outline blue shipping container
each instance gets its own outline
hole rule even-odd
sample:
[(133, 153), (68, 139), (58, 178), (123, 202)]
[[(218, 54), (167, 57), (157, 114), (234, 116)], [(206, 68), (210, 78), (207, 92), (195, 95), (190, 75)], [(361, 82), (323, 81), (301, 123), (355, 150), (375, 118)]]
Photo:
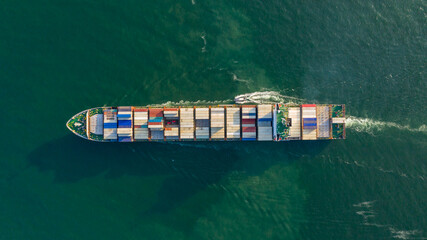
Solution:
[(317, 121), (317, 118), (303, 118), (304, 121)]
[(131, 125), (132, 124), (132, 120), (120, 120), (119, 118), (118, 123), (119, 127), (121, 125)]
[(130, 118), (131, 116), (131, 114), (118, 114), (117, 117), (120, 118)]
[(152, 120), (156, 119), (157, 120), (161, 120), (164, 118), (162, 117), (151, 117), (148, 119)]
[(242, 138), (242, 141), (256, 141), (256, 138)]
[(272, 118), (259, 118), (258, 121), (272, 121)]
[(117, 128), (117, 123), (104, 123), (104, 128)]
[(149, 122), (162, 122), (162, 118), (158, 119), (149, 119), (148, 123)]
[(118, 140), (120, 142), (131, 142), (131, 137), (119, 137)]

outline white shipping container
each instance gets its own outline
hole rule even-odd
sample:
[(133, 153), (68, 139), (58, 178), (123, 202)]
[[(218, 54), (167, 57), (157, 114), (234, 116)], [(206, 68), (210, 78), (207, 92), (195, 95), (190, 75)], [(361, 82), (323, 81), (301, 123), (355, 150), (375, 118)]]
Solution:
[(222, 127), (212, 127), (211, 130), (211, 138), (214, 139), (223, 139), (225, 135), (224, 132), (224, 128)]
[(302, 107), (302, 114), (303, 118), (316, 118), (316, 107)]
[(290, 107), (289, 109), (288, 118), (290, 118), (292, 123), (292, 125), (289, 132), (290, 133), (289, 137), (296, 138), (300, 138), (301, 136), (301, 128), (300, 107)]
[(132, 128), (118, 128), (117, 131), (118, 134), (121, 134), (132, 133)]
[(254, 132), (243, 132), (242, 134), (242, 138), (256, 138), (256, 133)]

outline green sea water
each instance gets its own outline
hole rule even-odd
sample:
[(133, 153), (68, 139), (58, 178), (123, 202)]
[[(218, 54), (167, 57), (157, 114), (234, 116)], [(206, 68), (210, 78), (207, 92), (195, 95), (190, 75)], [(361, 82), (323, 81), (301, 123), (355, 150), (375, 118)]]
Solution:
[[(0, 142), (0, 239), (288, 239), (427, 239), (427, 100), (426, 57), (427, 53), (426, 2), (421, 0), (361, 1), (228, 0), (99, 1), (3, 0), (0, 5), (0, 95), (2, 136)], [(96, 106), (158, 104), (170, 102), (195, 103), (202, 100), (211, 103), (231, 100), (235, 95), (267, 90), (283, 101), (299, 101), (309, 103), (344, 103), (347, 111), (347, 141), (261, 143), (152, 143), (106, 144), (89, 142), (72, 135), (65, 127), (66, 120), (81, 110)]]

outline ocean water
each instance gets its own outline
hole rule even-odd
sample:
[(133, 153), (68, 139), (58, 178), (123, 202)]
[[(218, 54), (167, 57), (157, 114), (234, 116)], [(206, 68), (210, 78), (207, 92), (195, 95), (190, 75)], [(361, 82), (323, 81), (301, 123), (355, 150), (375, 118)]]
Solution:
[[(3, 0), (0, 7), (0, 92), (2, 136), (0, 142), (0, 239), (271, 239), (427, 239), (427, 155), (426, 2), (421, 0), (360, 1), (229, 0), (97, 1)], [(230, 102), (237, 95), (258, 92), (260, 98), (287, 102), (346, 103), (348, 127), (346, 141), (264, 143), (163, 143), (103, 144), (85, 141), (71, 134), (64, 125), (70, 116), (86, 108), (108, 105), (189, 104)]]

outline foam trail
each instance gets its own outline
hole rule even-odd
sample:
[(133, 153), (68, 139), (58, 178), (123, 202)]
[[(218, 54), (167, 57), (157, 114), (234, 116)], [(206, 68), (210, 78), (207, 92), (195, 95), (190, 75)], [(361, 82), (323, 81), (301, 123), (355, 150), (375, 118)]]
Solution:
[(388, 224), (381, 224), (374, 222), (377, 214), (374, 210), (374, 203), (377, 201), (375, 200), (371, 201), (367, 201), (359, 203), (353, 205), (356, 209), (356, 214), (363, 218), (362, 224), (366, 226), (371, 226), (379, 228), (384, 228), (388, 230), (392, 236), (391, 237), (395, 239), (427, 239), (427, 238), (421, 236), (422, 232), (416, 229), (412, 230), (399, 230), (393, 226)]
[(236, 96), (235, 99), (242, 99), (238, 102), (241, 103), (259, 103), (257, 104), (266, 103), (302, 103), (306, 100), (298, 98), (284, 95), (283, 96), (280, 92), (274, 91), (261, 91), (259, 92), (248, 93)]
[[(235, 99), (240, 98), (244, 99), (244, 103), (293, 103), (297, 104), (304, 103), (305, 100), (298, 98), (284, 95), (279, 92), (273, 91), (258, 91), (260, 92), (255, 92), (242, 94), (235, 97)], [(206, 101), (208, 100), (186, 101), (182, 100), (177, 102), (170, 101), (160, 104), (154, 104), (149, 106), (199, 106), (214, 105), (229, 104), (233, 104), (236, 102), (231, 99), (225, 99), (227, 100)]]
[(414, 235), (420, 235), (421, 233), (421, 231), (414, 229), (416, 230), (398, 230), (392, 227), (389, 227), (389, 230), (393, 236), (392, 237), (396, 239), (427, 239), (427, 238), (421, 237), (419, 238)]
[(232, 73), (229, 74), (232, 74), (233, 80), (233, 81), (242, 82), (249, 84), (251, 82), (250, 80), (238, 78), (236, 74)]
[[(201, 50), (202, 52), (206, 52), (207, 41), (206, 40), (206, 33), (202, 33), (202, 35), (200, 36), (203, 41), (204, 44)], [(195, 3), (194, 1), (193, 6)]]
[(161, 104), (149, 105), (152, 106), (196, 106), (201, 105), (199, 106), (213, 105), (228, 104), (232, 104), (234, 103), (233, 100), (229, 99), (227, 100), (208, 101), (206, 100), (188, 101), (187, 101), (182, 100), (177, 102), (169, 101)]
[(374, 135), (385, 130), (385, 129), (394, 128), (401, 130), (409, 131), (412, 132), (427, 133), (427, 126), (425, 125), (421, 125), (420, 127), (416, 128), (412, 128), (408, 125), (400, 125), (396, 123), (380, 121), (367, 118), (359, 118), (351, 116), (346, 119), (346, 127), (350, 129), (354, 130), (358, 132), (365, 132), (369, 134)]

